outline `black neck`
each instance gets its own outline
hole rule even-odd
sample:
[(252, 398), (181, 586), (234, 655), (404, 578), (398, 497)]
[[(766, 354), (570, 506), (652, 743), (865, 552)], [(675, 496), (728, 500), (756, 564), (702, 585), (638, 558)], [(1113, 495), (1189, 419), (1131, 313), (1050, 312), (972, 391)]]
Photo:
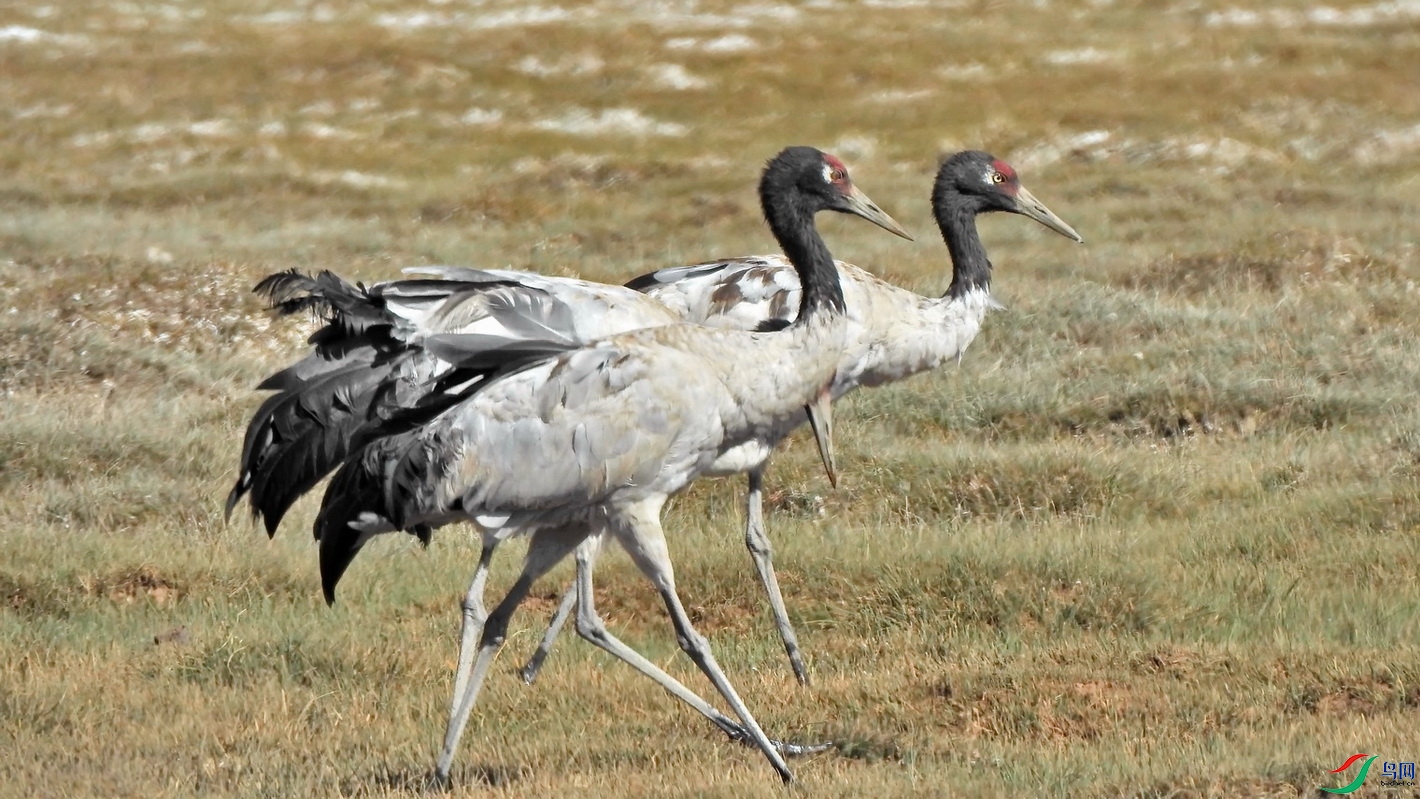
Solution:
[(801, 299), (799, 313), (794, 325), (803, 325), (816, 314), (827, 312), (843, 313), (846, 307), (838, 273), (833, 257), (816, 229), (812, 212), (793, 202), (766, 202), (764, 212), (770, 228), (786, 256), (796, 269), (801, 281)]
[(953, 278), (945, 296), (956, 299), (970, 292), (989, 289), (992, 267), (977, 230), (975, 210), (961, 203), (953, 203), (949, 197), (935, 204), (935, 215), (953, 265)]

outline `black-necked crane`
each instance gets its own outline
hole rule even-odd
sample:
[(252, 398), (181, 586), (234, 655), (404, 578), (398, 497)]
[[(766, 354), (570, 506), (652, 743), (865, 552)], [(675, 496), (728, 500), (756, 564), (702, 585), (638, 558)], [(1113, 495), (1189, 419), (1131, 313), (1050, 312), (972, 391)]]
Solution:
[[(448, 727), (435, 778), (447, 782), (456, 745), (511, 616), (537, 579), (597, 530), (615, 537), (661, 594), (681, 646), (737, 715), (744, 737), (753, 740), (785, 782), (792, 774), (718, 666), (705, 639), (696, 632), (679, 598), (660, 516), (663, 502), (712, 468), (725, 453), (778, 431), (809, 404), (824, 401), (838, 366), (847, 326), (837, 268), (812, 219), (820, 209), (853, 213), (905, 236), (898, 225), (854, 187), (841, 161), (811, 148), (789, 148), (769, 162), (759, 189), (766, 220), (801, 280), (800, 307), (796, 320), (781, 332), (753, 332), (680, 324), (630, 332), (531, 363), (510, 362), (508, 372), (481, 382), (469, 392), (443, 381), (433, 391), (457, 394), (459, 402), (416, 427), (382, 437), (367, 429), (370, 442), (343, 463), (328, 486), (316, 524), (324, 592), (332, 601), (336, 584), (359, 549), (375, 534), (470, 520), (482, 533), (483, 550), (464, 601), (459, 660)], [(499, 542), (519, 533), (532, 536), (522, 573), (490, 614), (481, 599), (490, 559)], [(465, 341), (452, 335), (436, 343), (456, 366)], [(482, 341), (468, 348), (474, 361), (489, 361)], [(598, 623), (587, 601), (578, 625)], [(581, 568), (578, 579), (589, 598), (591, 573)]]
[[(1075, 241), (1082, 242), (1080, 235), (1023, 187), (1015, 170), (1008, 163), (982, 151), (964, 151), (947, 158), (938, 169), (931, 196), (932, 210), (949, 253), (953, 276), (945, 295), (934, 299), (894, 285), (850, 264), (838, 262), (849, 322), (848, 336), (831, 391), (835, 399), (861, 386), (875, 386), (903, 379), (961, 357), (980, 329), (984, 316), (993, 303), (990, 294), (991, 266), (975, 222), (979, 214), (1000, 211), (1024, 215)], [(712, 326), (745, 329), (768, 329), (794, 321), (801, 287), (794, 269), (782, 257), (774, 256), (664, 269), (632, 280), (626, 286), (645, 292), (690, 321)], [(770, 603), (774, 619), (797, 679), (805, 686), (811, 682), (773, 570), (770, 542), (763, 526), (762, 487), (769, 454), (766, 450), (733, 465), (748, 475), (745, 540)], [(520, 673), (531, 684), (581, 592), (568, 588), (535, 653)], [(806, 419), (802, 413), (790, 422), (795, 427)], [(595, 540), (585, 546), (594, 553)]]

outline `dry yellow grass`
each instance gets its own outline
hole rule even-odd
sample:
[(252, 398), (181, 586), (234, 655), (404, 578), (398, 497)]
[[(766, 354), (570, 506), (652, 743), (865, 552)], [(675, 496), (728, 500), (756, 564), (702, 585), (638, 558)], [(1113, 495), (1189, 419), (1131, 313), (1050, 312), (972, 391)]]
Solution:
[[(447, 530), (429, 551), (383, 541), (357, 563), (334, 611), (320, 603), (305, 503), (274, 542), (219, 515), (258, 378), (300, 352), (308, 326), (267, 319), (247, 287), (277, 268), (329, 269), (371, 281), (418, 262), (510, 266), (617, 281), (663, 265), (771, 249), (752, 194), (759, 163), (786, 143), (813, 143), (845, 157), (861, 185), (920, 237), (915, 248), (837, 219), (823, 223), (834, 254), (927, 293), (944, 288), (946, 263), (924, 201), (938, 155), (982, 147), (1015, 163), (1029, 186), (1087, 237), (1077, 249), (1015, 218), (983, 222), (1003, 303), (960, 368), (852, 397), (839, 408), (843, 490), (824, 486), (811, 444), (796, 439), (775, 467), (770, 533), (817, 685), (794, 686), (738, 540), (738, 484), (705, 482), (674, 503), (668, 518), (683, 592), (729, 673), (773, 735), (840, 740), (841, 752), (797, 763), (802, 789), (781, 789), (756, 753), (731, 745), (649, 683), (578, 642), (564, 640), (534, 689), (517, 684), (510, 666), (530, 648), (558, 587), (551, 580), (523, 614), (465, 736), (455, 795), (871, 796), (1299, 796), (1339, 782), (1327, 773), (1355, 751), (1414, 761), (1420, 724), (1420, 382), (1415, 210), (1420, 201), (1420, 39), (1414, 2), (1113, 2), (737, 3), (235, 3), (49, 3), (0, 13), (0, 169), (0, 796), (413, 796), (441, 735), (455, 647), (456, 604), (475, 555), (463, 532)], [(650, 593), (627, 565), (610, 558), (601, 606), (613, 630), (697, 688)]]

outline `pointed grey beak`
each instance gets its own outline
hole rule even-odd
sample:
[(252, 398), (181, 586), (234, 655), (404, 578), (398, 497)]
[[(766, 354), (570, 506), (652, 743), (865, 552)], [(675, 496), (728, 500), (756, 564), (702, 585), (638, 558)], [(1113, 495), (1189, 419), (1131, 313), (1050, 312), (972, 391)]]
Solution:
[(1083, 239), (1074, 229), (1055, 214), (1031, 193), (1023, 187), (1019, 187), (1015, 196), (1017, 207), (1017, 212), (1035, 220), (1066, 237), (1083, 244)]
[(804, 407), (818, 446), (819, 453), (831, 485), (836, 489), (838, 481), (838, 473), (835, 460), (832, 433), (832, 417), (831, 413), (832, 393), (827, 385), (817, 396), (812, 403)]
[(882, 210), (864, 193), (854, 185), (846, 196), (847, 207), (842, 210), (859, 216), (909, 241), (914, 240), (895, 220)]

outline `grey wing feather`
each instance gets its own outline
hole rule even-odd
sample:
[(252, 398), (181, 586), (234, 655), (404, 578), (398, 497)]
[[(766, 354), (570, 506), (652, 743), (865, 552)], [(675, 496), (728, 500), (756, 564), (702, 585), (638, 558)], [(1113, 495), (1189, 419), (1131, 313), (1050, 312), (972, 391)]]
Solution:
[(430, 328), (439, 332), (492, 332), (514, 338), (586, 343), (632, 330), (678, 322), (680, 318), (658, 301), (622, 287), (607, 286), (569, 278), (551, 278), (527, 273), (488, 272), (505, 282), (498, 284), (467, 284), (467, 290), (453, 294), (431, 321)]
[(425, 266), (406, 267), (402, 271), (407, 274), (424, 274), (433, 275), (449, 281), (465, 283), (477, 283), (498, 282), (506, 279), (506, 277), (491, 271), (468, 267), (440, 265), (423, 265)]
[(625, 287), (648, 294), (659, 286), (707, 278), (716, 279), (725, 272), (734, 270), (738, 265), (738, 258), (724, 261), (708, 262), (691, 265), (665, 268), (641, 275), (625, 283)]
[(497, 322), (513, 337), (525, 340), (550, 341), (572, 345), (581, 343), (574, 313), (567, 303), (541, 290), (520, 286), (501, 286), (485, 293), (484, 298), (490, 318)]
[(783, 256), (754, 256), (698, 265), (665, 269), (634, 279), (626, 286), (642, 291), (682, 314), (686, 321), (717, 327), (750, 330), (777, 329), (792, 322), (797, 316), (800, 292), (798, 275)]

